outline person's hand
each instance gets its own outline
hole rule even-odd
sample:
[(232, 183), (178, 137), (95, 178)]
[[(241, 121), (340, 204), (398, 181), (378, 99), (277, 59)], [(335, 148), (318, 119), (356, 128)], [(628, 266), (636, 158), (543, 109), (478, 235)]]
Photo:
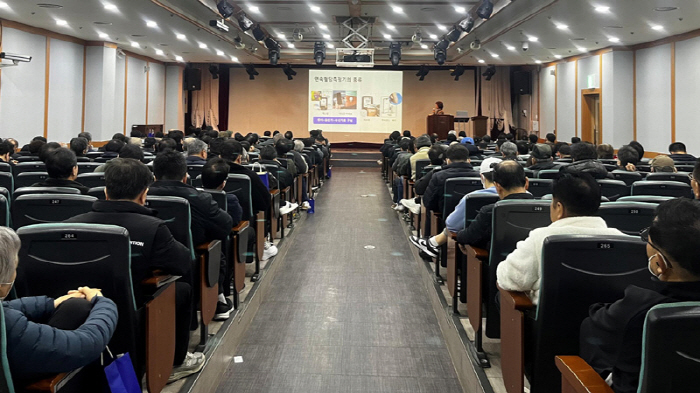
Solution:
[(96, 296), (103, 296), (101, 292), (101, 289), (92, 288), (88, 287), (80, 287), (79, 286), (78, 291), (83, 294), (88, 301), (92, 301), (92, 299)]
[(462, 244), (458, 244), (459, 248), (460, 249), (462, 253), (466, 255), (468, 251), (467, 248), (467, 246)]
[(637, 167), (633, 165), (635, 164), (630, 163), (626, 165), (625, 168), (626, 169), (630, 172), (635, 172), (637, 171)]
[(74, 298), (85, 298), (84, 294), (74, 290), (71, 290), (65, 295), (58, 298), (54, 300), (54, 308), (57, 308), (60, 304), (69, 299)]

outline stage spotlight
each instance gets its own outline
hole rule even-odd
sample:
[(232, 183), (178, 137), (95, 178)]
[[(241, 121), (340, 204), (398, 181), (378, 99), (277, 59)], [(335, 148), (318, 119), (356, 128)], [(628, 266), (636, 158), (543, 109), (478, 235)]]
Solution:
[(325, 43), (320, 41), (316, 41), (314, 45), (314, 57), (316, 65), (320, 66), (324, 63), (323, 62), (326, 57), (326, 50)]
[(225, 0), (222, 0), (217, 3), (217, 8), (219, 12), (224, 19), (226, 19), (233, 15), (234, 11), (234, 9), (233, 5), (229, 3)]
[(237, 17), (237, 21), (238, 19), (239, 26), (243, 32), (245, 32), (252, 28), (254, 24), (254, 22), (248, 18), (247, 18), (246, 14), (242, 12)]
[(480, 18), (485, 19), (489, 19), (493, 11), (493, 3), (489, 0), (483, 0), (482, 3), (477, 10), (477, 14)]
[(238, 37), (234, 38), (234, 45), (236, 49), (243, 49), (245, 48), (245, 44), (240, 36), (236, 36)]
[(473, 27), (475, 22), (472, 16), (468, 15), (466, 19), (462, 20), (458, 25), (461, 30), (467, 33), (471, 31)]
[(492, 78), (496, 73), (496, 68), (494, 65), (490, 65), (482, 75), (485, 79), (486, 81), (490, 81)]
[(252, 31), (253, 37), (254, 37), (256, 41), (260, 42), (264, 41), (266, 36), (264, 32), (261, 28), (259, 24), (257, 24), (253, 27)]
[(264, 41), (264, 44), (267, 49), (278, 49), (278, 51), (280, 47), (278, 42), (272, 37), (271, 36), (267, 36), (267, 37), (260, 41)]
[(217, 65), (213, 64), (212, 63), (209, 67), (209, 72), (211, 73), (212, 77), (212, 79), (218, 79), (219, 77), (219, 69)]
[(392, 42), (390, 45), (390, 55), (389, 57), (392, 65), (394, 66), (398, 66), (401, 59), (401, 44), (397, 42)]
[(434, 49), (434, 58), (439, 65), (443, 65), (445, 63), (446, 59), (446, 51), (449, 46), (449, 41), (443, 40), (442, 40), (435, 44)]
[(429, 73), (429, 69), (426, 66), (422, 65), (419, 70), (415, 75), (419, 77), (419, 81), (423, 81), (425, 77)]
[(299, 30), (295, 29), (292, 34), (292, 40), (295, 42), (299, 42), (303, 40), (303, 36), (301, 32)]
[(259, 74), (256, 70), (253, 64), (248, 64), (250, 65), (245, 65), (246, 71), (249, 76), (250, 81), (251, 80), (255, 80), (255, 76), (259, 75)]
[(455, 69), (452, 71), (450, 75), (454, 77), (455, 77), (454, 81), (459, 81), (460, 76), (461, 76), (464, 74), (465, 70), (463, 66), (459, 65), (457, 65)]
[(458, 41), (461, 35), (461, 31), (456, 27), (458, 26), (454, 26), (452, 30), (451, 30), (446, 34), (445, 38), (451, 42), (455, 42)]
[(288, 63), (287, 63), (283, 70), (288, 79), (289, 80), (293, 80), (293, 77), (297, 75), (297, 72), (293, 70), (290, 64)]

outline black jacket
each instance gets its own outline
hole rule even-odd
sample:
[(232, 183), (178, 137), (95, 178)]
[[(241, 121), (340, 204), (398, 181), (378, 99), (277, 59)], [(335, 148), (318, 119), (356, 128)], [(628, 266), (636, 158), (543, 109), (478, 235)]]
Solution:
[(81, 194), (88, 194), (89, 188), (76, 181), (64, 179), (48, 178), (42, 182), (39, 182), (31, 185), (31, 187), (62, 187), (75, 188), (80, 190)]
[(580, 334), (580, 355), (599, 373), (605, 376), (612, 371), (613, 377), (613, 388), (616, 393), (637, 393), (641, 365), (643, 332), (643, 327), (647, 312), (655, 305), (685, 301), (700, 301), (700, 282), (662, 282), (655, 278), (650, 278), (653, 280), (652, 289), (645, 289), (635, 286), (630, 286), (626, 289), (623, 299), (611, 304), (593, 304), (589, 310), (589, 317), (582, 322)]
[[(249, 169), (233, 162), (228, 162), (230, 168), (229, 173), (247, 175), (251, 181), (251, 189), (252, 207), (254, 212), (267, 211), (271, 204), (271, 196), (268, 189), (256, 173)], [(251, 217), (247, 217), (247, 212), (244, 212), (243, 219), (248, 221)]]
[(427, 208), (433, 211), (442, 212), (444, 205), (444, 189), (445, 183), (449, 178), (468, 177), (480, 177), (479, 173), (475, 172), (471, 164), (464, 162), (458, 162), (442, 166), (442, 170), (436, 173), (434, 173), (422, 198), (423, 204)]
[(242, 208), (236, 195), (234, 194), (228, 193), (226, 194), (227, 208), (227, 213), (231, 216), (232, 222), (232, 226), (234, 227), (238, 225), (242, 219), (243, 213)]
[(685, 153), (687, 154), (672, 154), (668, 156), (674, 161), (678, 161), (682, 162), (686, 161), (692, 163), (696, 161), (696, 157), (690, 154)]
[(605, 179), (609, 178), (609, 173), (605, 167), (600, 161), (592, 159), (583, 160), (577, 161), (569, 165), (561, 167), (560, 172), (563, 173), (588, 173), (596, 179)]
[(190, 205), (191, 215), (191, 223), (192, 241), (195, 246), (214, 240), (220, 240), (224, 241), (230, 233), (232, 226), (232, 218), (224, 211), (220, 209), (218, 204), (213, 200), (211, 194), (199, 191), (195, 188), (180, 181), (156, 181), (150, 187), (148, 191), (149, 195), (163, 196), (172, 196), (181, 197), (187, 199)]
[(280, 163), (274, 160), (260, 160), (259, 163), (263, 165), (271, 165), (277, 168), (274, 170), (269, 170), (274, 177), (278, 179), (278, 186), (280, 190), (284, 189), (293, 185), (294, 177), (287, 170), (287, 169), (281, 166)]
[(415, 193), (420, 196), (424, 195), (431, 180), (434, 174), (438, 172), (442, 169), (441, 166), (428, 165), (430, 166), (425, 167), (429, 169), (426, 174), (416, 181), (414, 187)]
[(289, 152), (293, 154), (294, 158), (293, 160), (295, 165), (297, 174), (303, 174), (308, 172), (308, 165), (306, 161), (300, 153), (296, 151), (291, 151)]
[[(474, 220), (469, 226), (457, 233), (456, 241), (461, 244), (468, 245), (480, 248), (488, 249), (491, 239), (493, 210), (496, 204), (490, 204), (481, 208)], [(519, 193), (506, 196), (503, 200), (534, 199), (534, 195), (527, 193)]]
[(553, 169), (557, 167), (552, 161), (549, 161), (545, 162), (539, 162), (527, 168), (536, 171)]
[(128, 230), (131, 243), (131, 269), (135, 295), (143, 303), (144, 299), (141, 297), (140, 284), (144, 279), (151, 277), (154, 270), (161, 270), (163, 273), (182, 276), (187, 276), (191, 273), (192, 265), (190, 251), (183, 245), (175, 240), (164, 221), (155, 217), (155, 211), (132, 202), (98, 200), (93, 203), (92, 212), (87, 213), (76, 216), (66, 221), (76, 223), (89, 223), (115, 225), (123, 227)]
[(198, 156), (191, 155), (193, 156), (188, 156), (186, 157), (186, 161), (187, 165), (205, 165), (208, 161)]

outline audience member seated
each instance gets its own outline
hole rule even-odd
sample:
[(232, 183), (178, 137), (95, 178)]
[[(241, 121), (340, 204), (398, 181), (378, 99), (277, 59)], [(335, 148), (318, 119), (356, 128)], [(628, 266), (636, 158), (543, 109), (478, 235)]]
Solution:
[(609, 144), (601, 144), (596, 147), (597, 157), (599, 159), (614, 159), (614, 148)]
[(655, 305), (685, 301), (700, 301), (700, 264), (697, 257), (700, 252), (699, 244), (697, 240), (700, 236), (700, 202), (678, 197), (660, 204), (656, 213), (656, 217), (649, 228), (641, 232), (642, 239), (647, 242), (647, 252), (649, 267), (652, 277), (651, 289), (629, 286), (626, 290), (623, 298), (612, 304), (595, 304), (590, 307), (590, 316), (582, 322), (580, 334), (580, 356), (609, 382), (616, 393), (637, 393), (643, 348), (643, 327), (647, 312)]
[(416, 161), (420, 159), (429, 159), (428, 152), (431, 146), (430, 138), (426, 135), (423, 135), (415, 139), (414, 144), (416, 150), (415, 154), (410, 157), (411, 180), (416, 180)]
[(573, 163), (570, 165), (565, 166), (560, 169), (560, 172), (565, 173), (588, 173), (596, 179), (604, 179), (609, 178), (608, 170), (605, 167), (597, 158), (596, 147), (588, 142), (580, 142), (571, 146), (571, 156)]
[(129, 138), (125, 135), (121, 133), (115, 133), (111, 139), (113, 140), (117, 140), (123, 142), (124, 144), (128, 144), (129, 142)]
[(105, 192), (106, 200), (98, 200), (93, 203), (92, 212), (72, 217), (66, 222), (104, 224), (121, 226), (128, 230), (132, 249), (131, 270), (137, 304), (144, 304), (148, 300), (141, 291), (140, 283), (153, 275), (154, 271), (183, 277), (176, 282), (176, 336), (174, 366), (170, 381), (182, 378), (197, 372), (203, 367), (205, 359), (202, 353), (191, 353), (187, 352), (190, 336), (190, 327), (193, 316), (192, 287), (193, 267), (190, 253), (186, 246), (175, 240), (164, 221), (155, 217), (156, 212), (145, 207), (146, 196), (153, 179), (151, 172), (143, 163), (132, 159), (115, 158), (109, 162), (105, 171)]
[(650, 161), (651, 172), (658, 173), (658, 172), (675, 173), (677, 172), (677, 168), (676, 168), (673, 160), (669, 156), (663, 155), (659, 155)]
[(638, 161), (640, 161), (644, 158), (645, 150), (643, 146), (638, 141), (632, 140), (628, 145), (637, 151), (638, 155)]
[(1, 142), (0, 143), (0, 161), (3, 162), (9, 163), (11, 159), (12, 154), (14, 154), (14, 149), (15, 151), (14, 145), (7, 139), (6, 139)]
[(184, 134), (182, 131), (178, 130), (170, 130), (167, 135), (167, 138), (170, 138), (175, 141), (176, 145), (176, 151), (180, 152), (184, 151), (182, 143), (184, 138)]
[(546, 139), (545, 144), (548, 144), (553, 146), (556, 142), (556, 135), (553, 133), (549, 133), (546, 135)]
[(91, 145), (92, 141), (92, 136), (90, 132), (82, 132), (78, 134), (78, 137), (81, 137), (86, 139), (88, 143), (88, 152), (95, 151), (94, 147)]
[[(300, 174), (307, 173), (308, 171), (308, 166), (302, 155), (295, 151), (295, 142), (286, 138), (284, 138), (276, 142), (275, 147), (278, 159), (281, 166), (285, 168), (295, 177)], [(294, 157), (291, 159), (287, 158), (287, 154), (291, 154)], [(302, 149), (303, 151), (303, 143), (300, 142)]]
[(632, 172), (636, 171), (636, 166), (640, 159), (639, 151), (630, 145), (625, 145), (618, 150), (617, 157), (617, 161), (618, 169), (626, 171)]
[(270, 173), (278, 179), (278, 188), (281, 190), (288, 187), (292, 187), (294, 178), (286, 169), (282, 167), (278, 159), (276, 151), (273, 146), (266, 146), (261, 149), (259, 163), (263, 165), (270, 165), (275, 167), (278, 169)]
[(69, 145), (70, 150), (73, 151), (76, 157), (82, 157), (86, 155), (88, 151), (89, 144), (86, 138), (81, 137), (71, 138)]
[[(137, 160), (143, 163), (144, 155), (142, 150), (139, 146), (131, 144), (127, 144), (119, 151), (118, 158), (128, 158)], [(95, 168), (93, 172), (97, 173), (104, 172), (106, 167), (107, 163), (105, 163)]]
[(157, 142), (157, 140), (153, 137), (146, 137), (143, 142), (142, 150), (146, 153), (149, 153), (154, 154), (155, 152), (155, 146)]
[(445, 153), (447, 165), (443, 166), (441, 170), (433, 175), (427, 188), (422, 198), (422, 202), (425, 207), (436, 212), (442, 212), (444, 205), (444, 194), (445, 184), (448, 179), (466, 177), (479, 177), (478, 173), (474, 171), (473, 167), (469, 161), (469, 153), (465, 146), (461, 144), (457, 144), (449, 147)]
[(411, 164), (410, 160), (413, 155), (409, 150), (409, 146), (411, 142), (409, 138), (402, 138), (398, 144), (401, 150), (390, 159), (390, 164), (392, 169), (398, 176), (393, 179), (392, 190), (393, 196), (392, 201), (393, 203), (392, 208), (401, 212), (405, 210), (404, 205), (399, 203), (403, 195), (403, 178), (411, 175)]
[(38, 157), (42, 147), (46, 142), (40, 139), (35, 138), (35, 139), (30, 142), (27, 146), (27, 151), (31, 154), (29, 155), (34, 156)]
[(529, 136), (528, 134), (529, 146), (529, 150), (532, 151), (532, 150), (536, 144), (538, 144), (539, 139), (537, 135), (535, 134), (530, 134)]
[[(213, 190), (222, 190), (224, 189), (230, 168), (226, 161), (220, 158), (213, 158), (204, 165), (201, 176), (203, 188)], [(226, 193), (227, 205), (227, 213), (231, 216), (232, 222), (232, 227), (236, 227), (242, 219), (242, 208), (238, 199), (234, 193)]]
[(484, 160), (480, 167), (480, 176), (484, 189), (471, 192), (463, 197), (457, 205), (454, 210), (445, 220), (445, 230), (441, 233), (430, 238), (422, 239), (415, 236), (410, 236), (410, 241), (425, 253), (431, 257), (437, 257), (439, 247), (447, 243), (450, 232), (456, 233), (464, 229), (466, 225), (466, 206), (467, 196), (472, 194), (487, 193), (498, 194), (493, 179), (493, 175), (494, 167), (502, 161), (499, 158), (491, 157)]
[(127, 144), (120, 140), (113, 139), (106, 143), (104, 147), (104, 152), (102, 158), (109, 160), (113, 158), (117, 158), (121, 149)]
[(49, 177), (45, 180), (34, 184), (30, 187), (65, 187), (76, 188), (83, 194), (87, 194), (89, 188), (84, 186), (75, 180), (78, 174), (77, 160), (74, 153), (70, 150), (66, 148), (58, 148), (48, 153), (45, 161), (46, 169)]
[(155, 149), (156, 150), (156, 154), (161, 153), (167, 151), (177, 151), (177, 146), (178, 146), (174, 139), (170, 138), (164, 138), (157, 142)]
[(202, 141), (198, 139), (192, 138), (188, 138), (185, 142), (184, 147), (187, 153), (186, 164), (189, 165), (202, 165), (206, 164), (207, 160), (207, 145)]
[(548, 227), (534, 229), (524, 241), (518, 242), (516, 248), (497, 268), (497, 277), (499, 286), (506, 290), (528, 292), (534, 304), (537, 304), (539, 296), (542, 246), (547, 237), (553, 235), (622, 235), (623, 233), (613, 228), (608, 228), (604, 220), (596, 215), (601, 202), (601, 192), (600, 187), (594, 178), (586, 173), (574, 173), (564, 174), (554, 181), (550, 215), (552, 223)]
[(56, 142), (49, 142), (47, 143), (46, 143), (40, 148), (39, 157), (41, 161), (46, 162), (46, 160), (49, 154), (53, 151), (62, 147), (61, 146), (60, 144)]
[(528, 160), (529, 165), (528, 168), (535, 171), (551, 169), (555, 167), (553, 160), (551, 148), (548, 144), (535, 144), (531, 152), (530, 156)]
[[(570, 159), (571, 157), (571, 146), (570, 146), (566, 144), (563, 144), (558, 147), (557, 154), (558, 159)], [(581, 141), (577, 142), (580, 143), (580, 142)]]
[(571, 144), (573, 144), (581, 142), (581, 138), (577, 137), (572, 137), (571, 140)]
[(4, 321), (7, 334), (6, 351), (12, 376), (16, 385), (43, 378), (48, 375), (71, 371), (89, 364), (98, 359), (110, 340), (116, 328), (118, 316), (116, 305), (110, 299), (103, 297), (99, 289), (80, 287), (56, 299), (44, 296), (32, 297), (25, 297), (9, 301), (4, 301), (12, 288), (16, 275), (16, 269), (19, 262), (18, 255), (21, 246), (19, 238), (12, 229), (0, 226), (0, 299), (3, 299)]
[(686, 147), (684, 143), (679, 142), (675, 142), (669, 146), (670, 158), (674, 161), (689, 161), (694, 162), (696, 159), (696, 157), (686, 152)]
[[(528, 147), (528, 143), (524, 141), (519, 141), (515, 143), (517, 147), (518, 156), (523, 156), (529, 154), (530, 151)], [(471, 151), (470, 149), (470, 153), (471, 155)]]
[(413, 214), (420, 214), (421, 206), (421, 201), (420, 197), (425, 194), (433, 174), (441, 170), (445, 159), (445, 154), (448, 148), (448, 146), (441, 144), (434, 144), (428, 152), (430, 164), (423, 169), (427, 172), (422, 177), (415, 182), (414, 189), (416, 196), (418, 197), (410, 199), (401, 199), (399, 203), (410, 210)]
[(513, 159), (517, 159), (518, 153), (517, 145), (515, 143), (507, 141), (508, 142), (504, 142), (500, 147), (499, 150), (504, 160)]

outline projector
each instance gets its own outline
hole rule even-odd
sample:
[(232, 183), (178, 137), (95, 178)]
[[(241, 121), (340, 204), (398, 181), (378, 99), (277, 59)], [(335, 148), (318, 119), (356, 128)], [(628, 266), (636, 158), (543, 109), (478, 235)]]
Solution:
[(336, 51), (336, 66), (339, 67), (366, 68), (370, 68), (374, 66), (374, 48), (338, 48)]
[(219, 30), (223, 32), (228, 32), (229, 30), (229, 26), (227, 25), (226, 24), (224, 19), (220, 20), (210, 20), (209, 24), (211, 27), (215, 27)]

